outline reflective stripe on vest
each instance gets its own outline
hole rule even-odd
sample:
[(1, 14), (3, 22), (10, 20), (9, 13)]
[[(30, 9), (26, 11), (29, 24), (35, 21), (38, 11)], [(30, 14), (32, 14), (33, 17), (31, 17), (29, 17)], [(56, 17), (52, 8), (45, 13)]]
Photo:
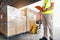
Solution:
[[(44, 8), (48, 9), (51, 5), (50, 2), (51, 4), (51, 0), (44, 0), (43, 3), (44, 1), (44, 6), (43, 4)], [(53, 12), (53, 10), (48, 10), (44, 12), (41, 13), (44, 14), (52, 14)]]

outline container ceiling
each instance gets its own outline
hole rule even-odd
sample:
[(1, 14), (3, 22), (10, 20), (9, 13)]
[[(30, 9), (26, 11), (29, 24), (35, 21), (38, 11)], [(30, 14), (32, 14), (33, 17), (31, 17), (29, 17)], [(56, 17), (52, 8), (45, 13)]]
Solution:
[(39, 1), (41, 0), (3, 0), (4, 3), (8, 5), (10, 5), (17, 8), (23, 7), (27, 5), (31, 4), (35, 2)]

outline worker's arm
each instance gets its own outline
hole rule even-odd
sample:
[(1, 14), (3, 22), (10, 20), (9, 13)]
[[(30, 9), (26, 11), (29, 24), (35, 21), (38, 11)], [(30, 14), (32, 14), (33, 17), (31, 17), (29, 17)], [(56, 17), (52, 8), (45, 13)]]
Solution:
[(49, 10), (52, 10), (54, 7), (54, 2), (51, 2), (51, 7), (47, 9)]

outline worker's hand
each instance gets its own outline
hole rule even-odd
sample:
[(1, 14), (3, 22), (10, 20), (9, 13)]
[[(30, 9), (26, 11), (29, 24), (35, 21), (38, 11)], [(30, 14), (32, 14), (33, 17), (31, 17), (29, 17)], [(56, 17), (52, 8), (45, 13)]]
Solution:
[(47, 9), (49, 10), (52, 10), (54, 7), (54, 2), (51, 2), (51, 7)]
[(46, 10), (46, 8), (42, 7), (45, 12)]

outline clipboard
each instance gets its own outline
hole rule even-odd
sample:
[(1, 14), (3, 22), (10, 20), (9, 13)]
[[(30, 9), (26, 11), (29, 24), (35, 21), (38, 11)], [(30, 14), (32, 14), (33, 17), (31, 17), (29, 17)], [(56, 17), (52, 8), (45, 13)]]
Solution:
[(40, 6), (35, 6), (35, 8), (36, 8), (42, 12), (45, 12), (45, 10), (42, 10), (44, 9)]

